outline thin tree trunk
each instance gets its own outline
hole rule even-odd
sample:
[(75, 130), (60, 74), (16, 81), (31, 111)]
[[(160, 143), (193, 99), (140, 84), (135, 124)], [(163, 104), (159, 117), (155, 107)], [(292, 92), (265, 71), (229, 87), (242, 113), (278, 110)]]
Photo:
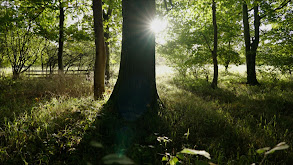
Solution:
[(225, 60), (225, 72), (228, 73), (228, 69), (232, 56), (231, 51), (232, 53), (231, 47), (231, 43), (229, 40), (228, 45), (228, 54), (227, 55), (228, 59)]
[[(109, 23), (106, 28), (106, 32), (105, 32), (104, 36), (106, 40), (105, 44), (106, 50), (106, 68), (105, 72), (106, 80), (108, 81), (110, 78), (110, 53), (109, 48), (110, 44), (109, 40), (110, 38)], [(104, 20), (105, 21), (109, 22), (112, 12), (111, 6), (110, 5), (107, 11), (107, 13), (103, 12)]]
[(13, 70), (13, 74), (12, 78), (16, 80), (17, 79), (19, 78), (20, 74), (20, 73), (15, 70)]
[(217, 27), (216, 14), (216, 2), (213, 0), (212, 4), (213, 18), (214, 35), (214, 47), (212, 53), (214, 69), (214, 74), (212, 84), (211, 83), (212, 88), (216, 88), (218, 83), (218, 66), (217, 55), (218, 39), (217, 33), (218, 33)]
[(103, 94), (105, 90), (105, 67), (106, 63), (105, 48), (104, 35), (103, 28), (102, 9), (102, 1), (100, 0), (93, 0), (93, 5), (94, 25), (95, 37), (96, 55), (95, 59), (94, 76), (94, 98), (97, 99), (102, 98)]
[(60, 12), (59, 19), (59, 40), (58, 44), (59, 42), (58, 53), (58, 72), (59, 74), (63, 74), (64, 69), (63, 64), (63, 53), (64, 37), (64, 12), (63, 3), (62, 1), (58, 1), (60, 2), (59, 7)]
[[(105, 72), (106, 80), (109, 81), (110, 77), (110, 53), (109, 49), (110, 43), (108, 40), (110, 37), (109, 32), (107, 31), (105, 34), (105, 38), (107, 41), (105, 42), (106, 54), (106, 65)], [(109, 30), (108, 26), (107, 29), (107, 30)]]

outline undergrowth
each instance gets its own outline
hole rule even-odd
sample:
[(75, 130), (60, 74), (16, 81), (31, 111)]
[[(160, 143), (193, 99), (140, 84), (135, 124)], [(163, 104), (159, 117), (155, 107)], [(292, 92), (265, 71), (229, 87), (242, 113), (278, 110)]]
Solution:
[(29, 111), (32, 107), (37, 106), (41, 102), (46, 101), (53, 97), (57, 98), (61, 96), (69, 97), (73, 97), (77, 98), (91, 95), (92, 91), (92, 85), (89, 81), (85, 81), (85, 77), (61, 77), (58, 76), (46, 79), (42, 78), (27, 78), (15, 80), (8, 78), (0, 79), (0, 125), (4, 120), (4, 116), (10, 120), (22, 113)]
[[(160, 96), (167, 108), (163, 110), (162, 116), (169, 124), (169, 129), (168, 137), (173, 140), (169, 147), (169, 151), (178, 152), (185, 147), (204, 150), (208, 151), (211, 155), (213, 163), (220, 164), (245, 164), (260, 163), (264, 157), (256, 152), (259, 148), (268, 146), (271, 147), (283, 141), (292, 146), (293, 134), (291, 130), (293, 123), (293, 113), (291, 110), (293, 106), (293, 82), (289, 80), (283, 79), (276, 81), (264, 76), (260, 80), (262, 86), (249, 86), (245, 84), (245, 78), (237, 74), (228, 74), (222, 73), (218, 89), (215, 90), (210, 87), (210, 83), (203, 79), (186, 76), (187, 77), (175, 76), (175, 79), (168, 79), (169, 83), (159, 83), (159, 88)], [(273, 156), (268, 156), (263, 163), (268, 164), (291, 164), (293, 161), (293, 155), (292, 148), (285, 151), (277, 153)], [(182, 137), (188, 132), (189, 136), (188, 139)]]
[[(229, 73), (220, 73), (219, 88), (213, 90), (205, 79), (186, 76), (187, 77), (165, 75), (158, 78), (157, 83), (158, 92), (164, 105), (159, 111), (158, 118), (152, 118), (148, 121), (141, 120), (137, 123), (127, 123), (118, 120), (114, 114), (108, 113), (108, 106), (103, 106), (111, 92), (113, 81), (105, 94), (105, 99), (98, 101), (92, 100), (92, 83), (73, 77), (62, 80), (60, 78), (48, 79), (0, 80), (0, 87), (1, 93), (0, 100), (1, 104), (0, 139), (0, 164), (98, 164), (123, 161), (127, 164), (205, 164), (211, 163), (220, 164), (250, 164), (254, 163), (271, 164), (292, 164), (293, 160), (292, 144), (293, 134), (291, 129), (293, 124), (293, 115), (292, 111), (293, 103), (293, 82), (286, 79), (273, 79), (265, 74), (260, 78), (261, 86), (249, 86), (245, 84), (245, 78), (241, 75)], [(257, 150), (264, 147), (273, 147), (281, 142), (286, 142), (290, 147), (286, 150), (277, 152), (272, 155), (265, 154), (271, 151), (267, 148)], [(148, 131), (150, 125), (157, 125), (152, 133)], [(140, 140), (133, 138), (138, 136)]]
[(14, 80), (8, 78), (0, 81), (1, 95), (0, 99), (1, 103), (0, 112), (1, 123), (0, 132), (0, 164), (52, 164), (52, 160), (56, 164), (62, 164), (72, 152), (74, 152), (83, 137), (84, 133), (90, 128), (106, 99), (99, 101), (94, 101), (92, 97), (92, 84), (81, 77), (56, 77), (49, 79), (40, 79), (36, 78), (32, 79)]

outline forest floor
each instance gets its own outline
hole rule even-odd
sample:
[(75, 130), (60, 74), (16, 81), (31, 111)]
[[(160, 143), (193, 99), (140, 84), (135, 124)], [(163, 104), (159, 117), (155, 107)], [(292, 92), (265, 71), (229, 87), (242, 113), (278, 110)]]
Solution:
[[(292, 130), (293, 120), (293, 84), (292, 80), (279, 77), (270, 73), (263, 73), (259, 76), (260, 86), (249, 86), (245, 84), (245, 77), (241, 74), (220, 72), (219, 88), (211, 90), (210, 85), (204, 77), (182, 76), (177, 75), (174, 69), (161, 64), (157, 68), (157, 86), (159, 95), (165, 107), (159, 110), (159, 122), (157, 131), (146, 136), (143, 143), (139, 144), (134, 143), (124, 151), (125, 155), (117, 155), (109, 153), (108, 142), (101, 133), (102, 110), (112, 90), (116, 76), (110, 81), (105, 94), (105, 100), (96, 101), (92, 100), (92, 83), (81, 77), (73, 77), (45, 79), (27, 78), (16, 80), (5, 78), (0, 79), (0, 164), (92, 164), (113, 163), (118, 162), (128, 164), (134, 163), (139, 164), (206, 164), (210, 163), (221, 164), (293, 164), (293, 134)], [(265, 153), (269, 149), (257, 150), (264, 147), (273, 147), (281, 142), (286, 142), (289, 146), (288, 150), (276, 151), (287, 148), (284, 144), (280, 145), (273, 154)], [(210, 154), (211, 159), (205, 158), (209, 156), (203, 151), (196, 154), (196, 150), (204, 150)], [(186, 151), (181, 153), (183, 148), (194, 149)]]

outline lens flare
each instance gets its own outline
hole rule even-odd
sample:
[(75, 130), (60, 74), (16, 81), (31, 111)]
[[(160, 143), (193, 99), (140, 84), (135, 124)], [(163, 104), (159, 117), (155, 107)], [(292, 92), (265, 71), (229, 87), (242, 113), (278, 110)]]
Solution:
[(161, 32), (166, 29), (168, 24), (167, 21), (168, 20), (162, 20), (158, 18), (157, 18), (153, 20), (150, 25), (150, 29), (155, 33), (157, 33)]

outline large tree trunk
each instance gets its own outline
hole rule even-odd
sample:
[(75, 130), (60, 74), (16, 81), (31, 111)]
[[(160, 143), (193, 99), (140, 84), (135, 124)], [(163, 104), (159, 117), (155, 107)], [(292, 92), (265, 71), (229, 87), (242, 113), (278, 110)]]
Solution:
[(216, 2), (213, 0), (212, 5), (213, 20), (214, 34), (214, 45), (213, 45), (214, 47), (212, 53), (214, 69), (214, 72), (212, 84), (211, 83), (212, 88), (216, 88), (218, 83), (218, 67), (217, 54), (218, 40), (217, 33), (218, 33), (217, 29), (216, 12)]
[(95, 37), (96, 55), (95, 59), (94, 78), (94, 99), (98, 99), (102, 97), (105, 90), (105, 62), (106, 64), (105, 48), (104, 35), (103, 28), (102, 9), (102, 1), (100, 0), (93, 0), (93, 5), (94, 25)]
[(59, 6), (60, 13), (59, 18), (59, 40), (58, 44), (59, 42), (58, 53), (58, 72), (59, 74), (63, 74), (64, 69), (63, 64), (63, 53), (64, 37), (64, 13), (63, 2), (61, 1), (58, 2), (60, 3)]
[(252, 38), (252, 42), (251, 44), (250, 32), (249, 23), (248, 10), (246, 2), (244, 0), (243, 5), (243, 21), (244, 29), (245, 49), (246, 58), (247, 74), (247, 84), (252, 85), (257, 85), (259, 84), (256, 78), (256, 72), (255, 67), (256, 55), (259, 42), (259, 32), (260, 22), (260, 18), (258, 14), (258, 5), (254, 7), (254, 24), (255, 36), (256, 37)]
[(113, 92), (109, 100), (113, 107), (113, 110), (117, 111), (122, 118), (129, 121), (134, 121), (145, 114), (147, 111), (152, 112), (149, 110), (156, 110), (157, 101), (158, 97), (156, 88), (155, 75), (155, 38), (154, 33), (150, 31), (149, 25), (151, 20), (154, 19), (155, 13), (155, 0), (123, 0), (122, 3), (123, 22), (122, 37), (122, 47), (120, 69), (118, 79)]

